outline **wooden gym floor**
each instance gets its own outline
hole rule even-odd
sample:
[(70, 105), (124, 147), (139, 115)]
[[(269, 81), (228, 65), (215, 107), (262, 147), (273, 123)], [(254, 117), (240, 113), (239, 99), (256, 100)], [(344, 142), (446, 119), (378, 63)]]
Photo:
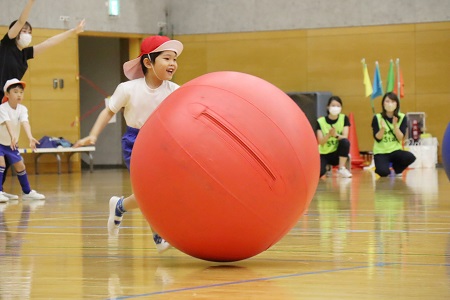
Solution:
[[(127, 170), (96, 170), (92, 173), (30, 175), (31, 187), (48, 196), (46, 201), (12, 201), (7, 204), (0, 204), (0, 299), (434, 299), (450, 299), (450, 184), (443, 169), (433, 169), (410, 169), (403, 178), (375, 178), (372, 171), (353, 169), (354, 179), (343, 179), (336, 176), (320, 180), (317, 192), (306, 214), (284, 238), (270, 249), (252, 258), (232, 263), (214, 263), (193, 258), (173, 249), (159, 256), (155, 250), (149, 228), (139, 211), (126, 214), (118, 239), (109, 239), (105, 226), (108, 215), (108, 200), (113, 195), (130, 194), (130, 183)], [(4, 191), (19, 193), (20, 189), (17, 179), (9, 176)]]

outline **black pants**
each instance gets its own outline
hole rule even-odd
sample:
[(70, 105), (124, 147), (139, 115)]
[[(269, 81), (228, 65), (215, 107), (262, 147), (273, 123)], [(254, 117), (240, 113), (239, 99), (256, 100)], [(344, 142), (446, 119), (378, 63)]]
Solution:
[(400, 174), (411, 164), (417, 159), (411, 152), (402, 150), (398, 150), (387, 154), (378, 154), (374, 155), (375, 171), (379, 176), (384, 177), (390, 175), (390, 164), (392, 164), (392, 167), (396, 174)]
[(347, 157), (348, 159), (350, 148), (350, 143), (348, 139), (341, 139), (340, 141), (339, 139), (338, 147), (336, 151), (328, 154), (321, 154), (320, 157), (320, 161), (321, 165), (320, 170), (320, 177), (322, 177), (326, 172), (326, 165), (330, 165), (334, 166), (339, 165), (339, 157)]

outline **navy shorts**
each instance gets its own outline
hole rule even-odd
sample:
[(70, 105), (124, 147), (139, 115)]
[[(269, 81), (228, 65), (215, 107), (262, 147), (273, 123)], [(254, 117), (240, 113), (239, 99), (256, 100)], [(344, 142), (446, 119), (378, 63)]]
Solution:
[(130, 163), (132, 150), (137, 136), (139, 132), (139, 129), (134, 128), (130, 127), (127, 127), (127, 131), (125, 133), (122, 138), (122, 145), (123, 157), (128, 170), (130, 170)]
[(5, 157), (9, 164), (11, 165), (16, 163), (22, 160), (22, 158), (18, 150), (12, 150), (9, 146), (1, 145), (0, 143), (0, 156), (1, 156)]

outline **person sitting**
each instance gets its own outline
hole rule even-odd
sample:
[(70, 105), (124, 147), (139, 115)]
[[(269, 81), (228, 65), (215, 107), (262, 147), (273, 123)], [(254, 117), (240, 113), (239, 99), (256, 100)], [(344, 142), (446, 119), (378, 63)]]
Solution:
[(394, 172), (394, 176), (400, 177), (406, 168), (415, 161), (416, 157), (411, 152), (403, 150), (402, 142), (407, 129), (407, 118), (405, 114), (400, 112), (400, 104), (398, 96), (394, 93), (390, 92), (384, 95), (381, 102), (382, 112), (373, 116), (372, 124), (374, 143), (373, 149), (375, 169), (375, 173), (382, 177), (385, 177), (391, 174), (391, 165)]
[(351, 178), (352, 176), (351, 172), (345, 167), (349, 159), (350, 143), (348, 137), (350, 123), (349, 119), (346, 115), (341, 113), (342, 109), (342, 99), (336, 95), (329, 98), (327, 105), (327, 110), (328, 114), (319, 118), (317, 121), (317, 127), (316, 134), (319, 145), (320, 161), (320, 177), (324, 176), (327, 171), (327, 165), (339, 166), (338, 173), (341, 177), (347, 178)]

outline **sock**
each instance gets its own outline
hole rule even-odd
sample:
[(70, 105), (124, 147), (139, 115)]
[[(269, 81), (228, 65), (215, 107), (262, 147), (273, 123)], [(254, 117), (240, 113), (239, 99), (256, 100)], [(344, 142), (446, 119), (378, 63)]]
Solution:
[(0, 191), (3, 191), (3, 178), (5, 170), (5, 167), (0, 167)]
[(123, 197), (119, 199), (116, 205), (115, 214), (116, 216), (121, 217), (126, 211), (123, 206), (123, 202), (124, 198)]
[(17, 175), (19, 182), (22, 188), (22, 190), (25, 194), (29, 194), (31, 190), (27, 175), (26, 170), (21, 171), (23, 172), (18, 172)]
[(162, 242), (162, 240), (161, 235), (160, 237), (158, 233), (154, 233), (153, 236), (153, 237), (155, 244), (161, 244)]

